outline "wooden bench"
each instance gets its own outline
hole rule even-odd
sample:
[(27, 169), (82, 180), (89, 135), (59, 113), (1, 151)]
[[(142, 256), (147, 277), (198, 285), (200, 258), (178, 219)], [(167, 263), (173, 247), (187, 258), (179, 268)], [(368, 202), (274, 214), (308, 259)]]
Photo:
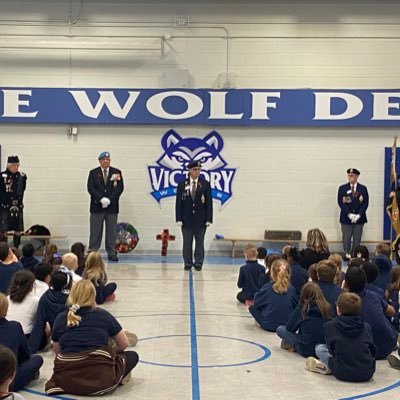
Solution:
[(50, 239), (65, 239), (68, 237), (65, 235), (28, 235), (23, 232), (19, 232), (9, 231), (5, 233), (5, 236), (9, 237), (13, 237), (14, 235), (21, 236), (21, 238), (25, 238), (40, 239), (44, 240), (46, 246), (49, 243)]
[[(253, 239), (241, 238), (229, 238), (226, 237), (222, 238), (214, 238), (215, 241), (219, 241), (221, 242), (225, 241), (227, 242), (231, 242), (231, 257), (235, 259), (235, 246), (237, 242), (258, 243), (258, 242), (277, 243), (283, 243), (286, 245), (290, 245), (294, 243), (306, 243), (306, 240), (286, 240), (278, 239), (280, 240), (274, 239), (257, 239), (251, 238)], [(387, 240), (382, 240), (376, 241), (367, 240), (362, 242), (362, 244), (372, 244), (385, 243), (389, 244), (392, 242)], [(330, 244), (340, 244), (343, 242), (340, 240), (333, 240), (327, 242)]]

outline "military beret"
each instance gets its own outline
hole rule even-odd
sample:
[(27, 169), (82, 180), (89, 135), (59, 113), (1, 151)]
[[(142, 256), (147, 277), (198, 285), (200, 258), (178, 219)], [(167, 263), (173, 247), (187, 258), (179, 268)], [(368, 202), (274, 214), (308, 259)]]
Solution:
[(102, 160), (101, 159), (106, 157), (110, 157), (110, 153), (106, 151), (102, 152), (101, 152), (98, 157), (98, 160)]
[(191, 161), (191, 162), (187, 164), (187, 169), (189, 169), (199, 167), (201, 168), (201, 164), (200, 161)]
[(347, 174), (351, 174), (360, 175), (360, 171), (358, 169), (354, 168), (350, 168), (347, 170)]
[(18, 163), (20, 162), (18, 156), (9, 156), (7, 162), (8, 163)]

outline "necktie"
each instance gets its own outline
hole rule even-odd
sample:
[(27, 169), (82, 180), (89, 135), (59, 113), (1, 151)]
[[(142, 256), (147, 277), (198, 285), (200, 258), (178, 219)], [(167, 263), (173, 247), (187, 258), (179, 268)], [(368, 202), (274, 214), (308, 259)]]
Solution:
[(107, 170), (108, 169), (104, 169), (103, 172), (103, 178), (105, 185), (107, 181), (107, 175), (108, 177)]
[(351, 192), (353, 197), (354, 197), (355, 191), (355, 185), (351, 185)]
[(192, 189), (191, 193), (192, 199), (194, 199), (196, 194), (196, 181), (193, 181), (192, 185)]

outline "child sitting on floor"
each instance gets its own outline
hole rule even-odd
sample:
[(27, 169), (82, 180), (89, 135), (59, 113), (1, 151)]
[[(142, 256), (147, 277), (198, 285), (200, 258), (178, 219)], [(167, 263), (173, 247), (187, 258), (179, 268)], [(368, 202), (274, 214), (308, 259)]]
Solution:
[(317, 284), (310, 282), (305, 284), (301, 290), (299, 303), (295, 310), (290, 315), (288, 322), (285, 326), (279, 326), (276, 331), (277, 335), (282, 339), (281, 348), (291, 351), (295, 351), (304, 357), (315, 356), (315, 345), (325, 343), (323, 328), (324, 322), (332, 318), (331, 307), (324, 297), (321, 290)]
[(22, 396), (17, 393), (9, 392), (9, 387), (14, 378), (16, 374), (16, 367), (17, 362), (14, 354), (11, 350), (4, 346), (0, 345), (0, 363), (1, 367), (0, 374), (0, 400), (25, 400)]
[(345, 277), (345, 273), (342, 270), (342, 263), (343, 259), (341, 255), (337, 253), (334, 253), (329, 256), (328, 261), (330, 261), (334, 263), (335, 264), (337, 269), (334, 281), (333, 283), (338, 286), (341, 287)]
[(324, 260), (319, 262), (316, 269), (318, 280), (318, 284), (321, 289), (324, 296), (330, 305), (332, 310), (333, 316), (336, 316), (336, 301), (338, 297), (342, 291), (341, 288), (333, 283), (336, 275), (337, 269), (336, 265), (332, 261)]
[(391, 271), (391, 281), (389, 285), (385, 294), (386, 298), (388, 302), (394, 309), (395, 313), (391, 321), (396, 330), (399, 331), (399, 310), (400, 306), (399, 302), (400, 288), (400, 266), (395, 266)]
[(371, 261), (378, 266), (379, 272), (379, 276), (373, 284), (378, 287), (385, 291), (390, 281), (390, 273), (392, 269), (393, 265), (391, 259), (390, 261), (391, 250), (389, 245), (385, 243), (380, 243), (376, 245), (375, 256)]
[(316, 346), (315, 352), (319, 360), (312, 357), (307, 358), (306, 363), (306, 369), (310, 371), (326, 375), (331, 373), (339, 380), (351, 382), (362, 382), (369, 381), (372, 377), (375, 371), (375, 360), (376, 348), (373, 341), (371, 327), (360, 317), (361, 305), (361, 300), (359, 296), (354, 293), (343, 293), (338, 297), (337, 312), (337, 317), (326, 323), (324, 328), (326, 341), (326, 345), (322, 344)]
[(237, 284), (238, 288), (242, 289), (237, 295), (236, 297), (238, 301), (247, 305), (251, 305), (253, 302), (254, 295), (258, 290), (260, 275), (265, 273), (265, 268), (258, 263), (257, 256), (258, 255), (256, 246), (251, 244), (247, 244), (244, 249), (244, 253), (246, 264), (240, 267), (238, 280)]
[(73, 253), (67, 253), (62, 256), (62, 266), (66, 267), (71, 273), (72, 275), (73, 284), (81, 280), (83, 278), (82, 277), (75, 273), (75, 272), (78, 267), (78, 257)]
[(115, 300), (115, 291), (117, 287), (116, 283), (112, 282), (107, 284), (107, 275), (105, 269), (105, 265), (101, 255), (99, 252), (90, 252), (87, 257), (85, 268), (82, 276), (83, 278), (91, 281), (95, 287), (96, 291), (96, 304), (102, 304), (106, 301), (111, 301)]
[(260, 326), (265, 330), (275, 332), (277, 327), (281, 325), (286, 325), (290, 314), (297, 307), (298, 299), (295, 289), (290, 284), (290, 273), (288, 263), (282, 259), (276, 259), (271, 266), (271, 281), (263, 286), (260, 291), (255, 294), (254, 299), (254, 305), (250, 306), (249, 310), (252, 315)]
[(297, 294), (299, 297), (301, 289), (306, 282), (307, 284), (308, 278), (308, 273), (306, 269), (301, 266), (299, 262), (300, 258), (299, 253), (297, 248), (292, 246), (285, 246), (282, 250), (290, 267), (290, 281), (291, 285), (295, 288)]

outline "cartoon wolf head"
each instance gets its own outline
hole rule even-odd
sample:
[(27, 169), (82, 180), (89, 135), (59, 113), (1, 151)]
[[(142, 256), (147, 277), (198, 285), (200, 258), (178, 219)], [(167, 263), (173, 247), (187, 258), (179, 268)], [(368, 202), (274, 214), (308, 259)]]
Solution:
[(220, 153), (223, 147), (223, 142), (222, 138), (217, 132), (213, 131), (203, 138), (183, 138), (173, 130), (169, 130), (162, 138), (161, 143), (164, 153), (157, 161), (159, 165), (172, 170), (179, 169), (186, 169), (187, 164), (192, 161), (200, 161), (204, 170), (217, 170), (227, 165)]

